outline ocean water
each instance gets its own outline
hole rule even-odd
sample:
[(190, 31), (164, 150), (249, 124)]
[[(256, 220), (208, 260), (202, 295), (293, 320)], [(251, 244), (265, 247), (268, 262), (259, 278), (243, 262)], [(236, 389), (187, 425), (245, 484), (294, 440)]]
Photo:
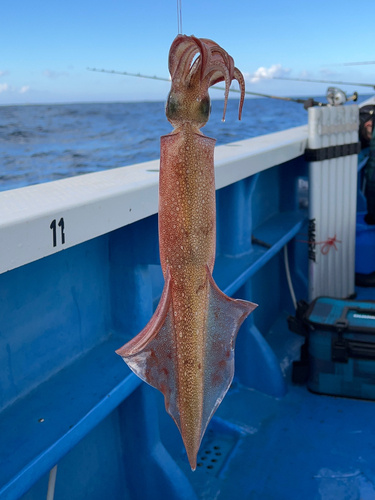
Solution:
[[(142, 102), (140, 103), (82, 103), (78, 104), (6, 106), (0, 107), (0, 191), (8, 190), (69, 177), (133, 164), (159, 158), (160, 136), (169, 133), (172, 129), (165, 116), (164, 102)], [(221, 121), (223, 109), (223, 101), (213, 99), (211, 116), (208, 124), (201, 130), (207, 135), (217, 139), (217, 145), (223, 144), (282, 130), (307, 123), (307, 113), (301, 104), (277, 100), (261, 99), (245, 99), (242, 121), (237, 121), (238, 99), (229, 99), (225, 123)]]

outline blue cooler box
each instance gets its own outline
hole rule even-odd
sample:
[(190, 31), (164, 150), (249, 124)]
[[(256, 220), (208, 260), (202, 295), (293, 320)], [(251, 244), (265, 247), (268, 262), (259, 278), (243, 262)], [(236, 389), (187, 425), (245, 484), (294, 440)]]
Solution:
[(308, 340), (309, 358), (309, 378), (307, 384), (310, 390), (314, 392), (339, 396), (345, 396), (375, 400), (375, 302), (358, 301), (319, 297), (312, 302), (304, 316), (304, 321), (309, 330)]

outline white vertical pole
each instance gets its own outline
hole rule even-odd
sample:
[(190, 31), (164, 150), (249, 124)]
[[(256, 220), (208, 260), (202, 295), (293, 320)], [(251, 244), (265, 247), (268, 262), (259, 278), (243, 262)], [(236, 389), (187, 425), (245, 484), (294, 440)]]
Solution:
[(57, 470), (57, 465), (55, 465), (50, 471), (49, 478), (47, 495), (47, 499), (45, 500), (54, 500), (55, 487)]
[[(354, 282), (356, 211), (357, 177), (357, 154), (349, 156), (343, 156), (322, 161), (310, 162), (309, 167), (309, 226), (310, 230), (309, 239), (309, 301), (321, 295), (345, 298), (354, 293), (355, 286)], [(317, 149), (346, 144), (356, 143), (358, 139), (358, 105), (335, 107), (309, 108), (308, 135), (308, 149)], [(335, 247), (324, 243), (336, 237)], [(310, 245), (313, 238), (315, 245)]]

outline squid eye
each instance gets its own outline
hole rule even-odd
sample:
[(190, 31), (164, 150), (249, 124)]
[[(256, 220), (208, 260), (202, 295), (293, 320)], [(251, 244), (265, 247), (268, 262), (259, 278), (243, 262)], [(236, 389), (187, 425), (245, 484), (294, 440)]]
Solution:
[(179, 105), (179, 103), (175, 96), (170, 93), (167, 100), (166, 107), (166, 115), (168, 119), (172, 119), (177, 116)]
[(206, 97), (202, 99), (200, 103), (199, 110), (202, 117), (203, 118), (207, 121), (210, 115), (211, 111), (211, 102), (209, 97)]

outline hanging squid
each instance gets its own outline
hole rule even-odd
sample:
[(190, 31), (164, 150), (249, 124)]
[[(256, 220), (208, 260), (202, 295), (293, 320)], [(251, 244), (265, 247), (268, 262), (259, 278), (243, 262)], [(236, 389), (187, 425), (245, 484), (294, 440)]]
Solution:
[(234, 78), (239, 82), (241, 90), (239, 120), (242, 110), (245, 89), (243, 76), (228, 53), (213, 41), (179, 34), (172, 44), (169, 55), (169, 69), (171, 76), (171, 89), (166, 106), (166, 116), (175, 129), (168, 135), (161, 137), (160, 179), (159, 186), (159, 229), (160, 257), (165, 283), (159, 304), (149, 323), (135, 338), (116, 351), (140, 378), (163, 393), (167, 412), (171, 415), (181, 433), (191, 467), (195, 471), (198, 450), (208, 423), (224, 397), (232, 381), (234, 372), (234, 344), (237, 333), (244, 320), (257, 305), (250, 302), (230, 298), (218, 289), (212, 277), (215, 257), (216, 224), (215, 209), (214, 148), (216, 140), (205, 136), (200, 130), (208, 121), (210, 113), (209, 87), (225, 80), (224, 120), (230, 84)]

